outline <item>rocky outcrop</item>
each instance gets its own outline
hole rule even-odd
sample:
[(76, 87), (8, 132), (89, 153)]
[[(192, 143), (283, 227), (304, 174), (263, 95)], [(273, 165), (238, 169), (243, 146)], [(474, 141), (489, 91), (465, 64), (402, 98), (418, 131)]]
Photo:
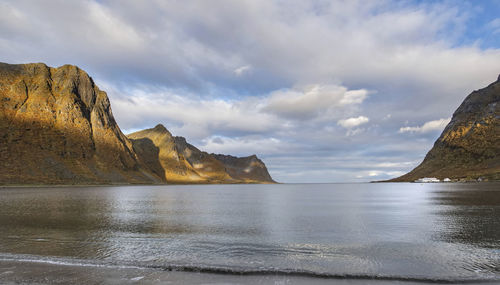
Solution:
[(267, 171), (266, 167), (255, 155), (247, 158), (238, 158), (230, 156), (208, 154), (187, 143), (184, 137), (175, 137), (161, 124), (153, 128), (140, 131), (128, 135), (128, 138), (132, 141), (134, 149), (139, 156), (144, 158), (147, 165), (151, 166), (151, 171), (161, 176), (168, 183), (272, 183), (274, 182)]
[(500, 180), (500, 75), (498, 80), (483, 89), (472, 92), (463, 102), (453, 115), (451, 120), (426, 156), (422, 163), (410, 172), (390, 181), (412, 181), (424, 177), (430, 177), (469, 180)]
[(0, 184), (116, 184), (139, 183), (144, 184), (163, 183), (241, 183), (243, 179), (235, 179), (226, 172), (224, 164), (205, 152), (200, 151), (180, 137), (174, 137), (162, 126), (136, 133), (127, 138), (121, 131), (112, 114), (109, 100), (106, 94), (97, 87), (87, 73), (75, 66), (69, 65), (53, 68), (41, 63), (15, 65), (0, 63)]
[(51, 68), (42, 63), (15, 65), (0, 63), (0, 156), (2, 161), (0, 165), (0, 184), (70, 184), (133, 183), (153, 183), (162, 181), (157, 176), (153, 175), (142, 165), (132, 149), (132, 144), (119, 129), (112, 114), (107, 95), (96, 86), (91, 78), (82, 70), (75, 66), (67, 65), (57, 68)]

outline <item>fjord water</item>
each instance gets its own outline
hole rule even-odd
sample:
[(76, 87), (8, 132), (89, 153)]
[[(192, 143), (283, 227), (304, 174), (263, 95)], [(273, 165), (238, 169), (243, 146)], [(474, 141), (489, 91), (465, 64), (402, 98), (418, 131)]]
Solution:
[(309, 277), (428, 281), (500, 280), (500, 183), (448, 183), (428, 184), (406, 183), (378, 183), (374, 184), (310, 184), (242, 185), (150, 186), (0, 188), (0, 260), (93, 266), (117, 266), (169, 270), (246, 274), (271, 274)]

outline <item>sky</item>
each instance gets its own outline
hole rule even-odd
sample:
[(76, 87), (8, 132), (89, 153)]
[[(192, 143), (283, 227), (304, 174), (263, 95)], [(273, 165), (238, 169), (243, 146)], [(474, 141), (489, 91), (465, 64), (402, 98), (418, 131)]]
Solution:
[(124, 134), (162, 123), (175, 135), (184, 136), (192, 144), (205, 151), (243, 156), (257, 154), (266, 164), (272, 177), (279, 182), (361, 182), (391, 178), (404, 174), (419, 164), (449, 121), (454, 111), (468, 94), (496, 80), (500, 72), (500, 1), (396, 1), (384, 0), (358, 1), (244, 0), (178, 1), (134, 0), (86, 1), (50, 0), (46, 1), (0, 0), (0, 61), (10, 63), (44, 62), (50, 66), (72, 64), (84, 69), (110, 98), (113, 113)]

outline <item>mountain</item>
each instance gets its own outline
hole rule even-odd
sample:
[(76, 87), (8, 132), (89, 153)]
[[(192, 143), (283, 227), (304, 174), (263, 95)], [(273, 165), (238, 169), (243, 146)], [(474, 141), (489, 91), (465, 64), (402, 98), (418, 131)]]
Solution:
[(212, 157), (206, 153), (202, 152), (193, 146), (187, 143), (185, 139), (181, 137), (175, 137), (161, 124), (153, 128), (140, 131), (128, 135), (128, 138), (132, 141), (134, 150), (140, 155), (148, 158), (148, 164), (155, 173), (165, 178), (166, 182), (171, 183), (186, 183), (190, 182), (195, 183), (218, 182), (231, 180), (231, 177), (226, 173), (223, 165)]
[(245, 157), (235, 157), (230, 155), (216, 154), (212, 154), (214, 158), (221, 162), (224, 166), (228, 174), (235, 179), (246, 181), (259, 181), (274, 182), (269, 174), (265, 165), (256, 155)]
[(134, 150), (142, 157), (147, 158), (147, 165), (151, 166), (151, 171), (164, 178), (167, 183), (274, 183), (265, 166), (255, 155), (250, 157), (240, 158), (229, 156), (209, 154), (198, 149), (192, 145), (186, 142), (185, 138), (181, 137), (175, 137), (161, 124), (153, 128), (140, 131), (128, 135), (128, 138), (132, 141)]
[(478, 178), (492, 180), (500, 180), (500, 75), (497, 81), (482, 89), (473, 92), (468, 96), (454, 113), (451, 120), (426, 156), (422, 163), (410, 172), (390, 181), (413, 181), (419, 178), (428, 177), (445, 178), (467, 180), (477, 180)]
[[(181, 138), (172, 136), (165, 128), (147, 133), (148, 139), (136, 135), (131, 140), (122, 133), (113, 116), (107, 95), (97, 87), (91, 77), (84, 71), (75, 66), (65, 65), (58, 68), (49, 67), (42, 63), (28, 64), (13, 64), (0, 63), (0, 184), (119, 184), (136, 183), (147, 184), (171, 182), (196, 183), (235, 182), (245, 182), (240, 179), (233, 179), (225, 170), (225, 166), (220, 161), (188, 144)], [(175, 145), (176, 158), (171, 155), (171, 145)]]
[(132, 144), (120, 130), (112, 114), (109, 100), (106, 94), (97, 87), (87, 73), (75, 66), (67, 65), (57, 68), (51, 68), (42, 63), (13, 65), (0, 63), (0, 155), (2, 162), (0, 166), (0, 184), (90, 184), (113, 183), (150, 183), (161, 182), (160, 177), (150, 174), (132, 149)]

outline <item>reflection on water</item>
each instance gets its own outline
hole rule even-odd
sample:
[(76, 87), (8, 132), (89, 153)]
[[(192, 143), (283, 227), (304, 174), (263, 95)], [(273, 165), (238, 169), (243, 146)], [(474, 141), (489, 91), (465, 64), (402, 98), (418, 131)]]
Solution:
[(0, 188), (0, 256), (23, 256), (27, 254), (47, 258), (60, 258), (161, 267), (184, 266), (195, 268), (230, 268), (234, 271), (267, 270), (373, 276), (397, 276), (419, 278), (498, 278), (500, 270), (500, 184), (486, 183), (482, 184), (330, 184), (246, 185), (150, 186), (51, 188)]
[(451, 184), (431, 193), (433, 204), (438, 205), (436, 211), (437, 218), (441, 225), (438, 238), (444, 241), (448, 241), (457, 243), (472, 244), (476, 246), (498, 248), (500, 247), (500, 184), (494, 183), (489, 183), (485, 184)]

